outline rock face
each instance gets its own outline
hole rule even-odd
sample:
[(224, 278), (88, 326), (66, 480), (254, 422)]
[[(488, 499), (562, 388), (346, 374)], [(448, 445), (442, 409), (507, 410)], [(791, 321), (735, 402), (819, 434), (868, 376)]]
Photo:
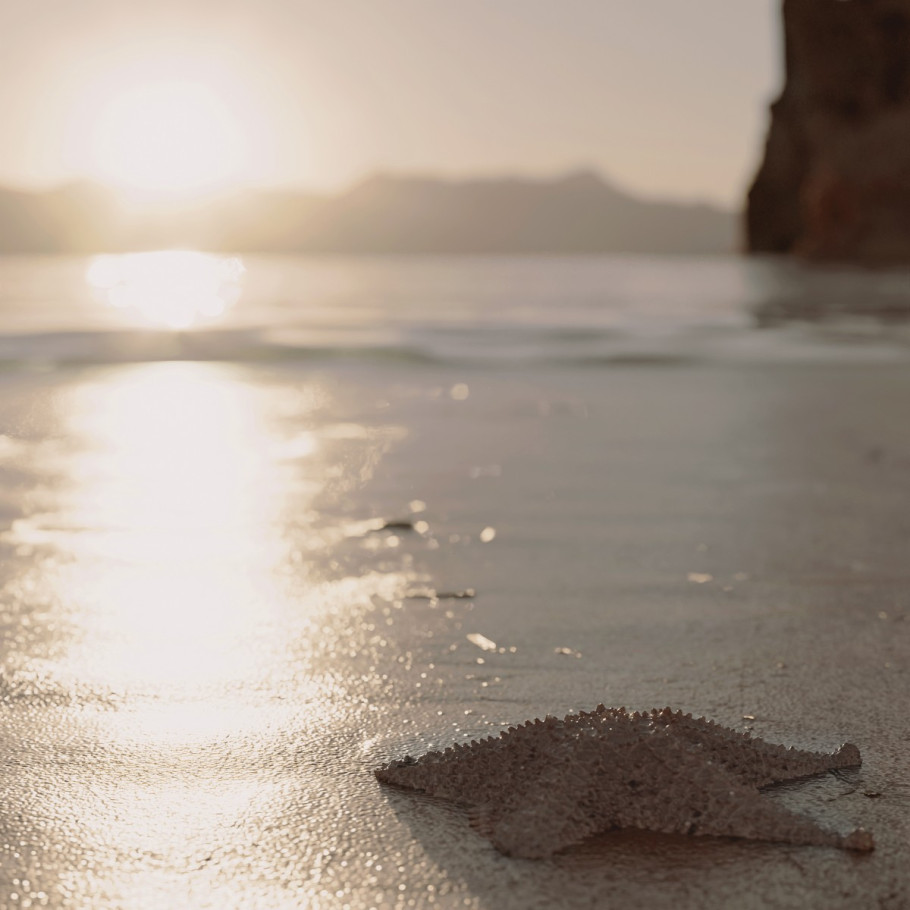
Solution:
[(781, 97), (771, 105), (772, 118), (763, 163), (749, 193), (746, 225), (748, 250), (763, 253), (796, 253), (812, 258), (888, 264), (910, 262), (910, 0), (783, 0), (786, 84)]
[(760, 786), (862, 764), (855, 745), (846, 744), (832, 754), (802, 751), (772, 744), (670, 709), (630, 713), (600, 706), (593, 712), (530, 722), (492, 738), (393, 762), (374, 772), (380, 781), (450, 799), (473, 808), (472, 822), (505, 855), (539, 859), (607, 829), (629, 827), (668, 833), (728, 836), (860, 850), (873, 849), (872, 835), (859, 828), (845, 838), (760, 796)]

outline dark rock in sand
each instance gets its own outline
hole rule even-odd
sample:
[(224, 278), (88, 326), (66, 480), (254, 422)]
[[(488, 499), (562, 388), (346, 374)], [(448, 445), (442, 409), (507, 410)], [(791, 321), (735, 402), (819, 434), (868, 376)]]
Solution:
[(412, 521), (408, 520), (386, 520), (383, 524), (380, 530), (399, 531), (412, 531), (415, 529)]

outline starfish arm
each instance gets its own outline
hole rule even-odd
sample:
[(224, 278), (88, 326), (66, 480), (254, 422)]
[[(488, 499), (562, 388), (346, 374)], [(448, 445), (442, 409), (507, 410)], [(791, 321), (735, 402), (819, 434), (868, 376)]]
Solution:
[(743, 782), (759, 788), (775, 783), (793, 780), (827, 772), (834, 769), (857, 767), (861, 765), (860, 753), (856, 746), (846, 743), (833, 753), (815, 752), (768, 743), (760, 739), (737, 739), (741, 734), (723, 731), (716, 736), (704, 741), (702, 745), (706, 752), (710, 753), (712, 760), (721, 764)]
[(845, 743), (833, 753), (814, 752), (770, 744), (756, 739), (754, 759), (750, 766), (749, 780), (754, 786), (763, 787), (774, 783), (786, 781), (823, 773), (831, 770), (860, 767), (862, 763), (858, 748), (850, 743)]
[(872, 836), (860, 829), (845, 837), (823, 827), (808, 817), (793, 812), (782, 805), (762, 796), (758, 790), (743, 784), (732, 774), (718, 774), (716, 767), (709, 774), (695, 775), (687, 784), (681, 779), (677, 780), (674, 807), (667, 807), (672, 812), (670, 825), (656, 829), (676, 833), (733, 837), (809, 846), (830, 846), (863, 851), (873, 849)]
[(757, 787), (762, 787), (774, 783), (806, 777), (833, 769), (859, 767), (862, 763), (858, 747), (847, 742), (833, 753), (815, 752), (777, 745), (722, 726), (713, 722), (672, 711), (668, 708), (650, 713), (654, 723), (665, 728), (675, 738), (691, 744), (704, 752), (713, 761), (721, 764), (745, 782)]
[(506, 804), (481, 811), (473, 821), (474, 826), (488, 836), (499, 851), (509, 856), (524, 858), (543, 858), (581, 841), (603, 828), (591, 804), (592, 774), (575, 764), (569, 767), (557, 765), (539, 778), (532, 789), (517, 795)]

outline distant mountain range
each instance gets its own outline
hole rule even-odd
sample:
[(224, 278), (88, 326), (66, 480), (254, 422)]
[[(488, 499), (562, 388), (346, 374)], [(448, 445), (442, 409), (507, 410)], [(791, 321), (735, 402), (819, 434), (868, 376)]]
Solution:
[(733, 251), (738, 245), (739, 215), (709, 205), (646, 201), (622, 191), (592, 172), (578, 172), (556, 179), (482, 179), (458, 181), (408, 176), (374, 175), (338, 195), (321, 196), (279, 191), (248, 191), (177, 208), (138, 212), (121, 205), (115, 192), (86, 182), (43, 192), (27, 192), (0, 188), (0, 253), (93, 252), (182, 247), (219, 251), (378, 254), (598, 253), (603, 252), (716, 253)]

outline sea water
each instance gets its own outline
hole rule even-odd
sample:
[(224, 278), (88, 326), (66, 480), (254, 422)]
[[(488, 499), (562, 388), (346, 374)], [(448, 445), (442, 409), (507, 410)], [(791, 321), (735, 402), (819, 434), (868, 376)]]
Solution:
[(878, 273), (839, 268), (811, 269), (791, 262), (733, 257), (574, 256), (568, 257), (436, 257), (328, 258), (228, 256), (170, 252), (88, 258), (0, 258), (0, 363), (92, 363), (165, 360), (298, 361), (353, 359), (425, 363), (581, 365), (702, 359), (904, 356), (908, 334), (905, 320), (910, 310), (910, 272)]

